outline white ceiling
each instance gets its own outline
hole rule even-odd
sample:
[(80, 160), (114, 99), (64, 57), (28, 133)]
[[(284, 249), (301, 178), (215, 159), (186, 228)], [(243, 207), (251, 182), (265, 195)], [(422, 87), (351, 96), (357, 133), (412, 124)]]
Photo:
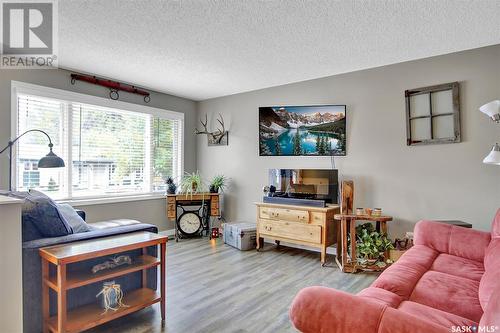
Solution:
[(59, 2), (59, 63), (61, 67), (87, 72), (139, 85), (148, 88), (196, 100), (201, 100), (352, 71), (500, 43), (500, 0), (459, 1), (455, 0), (330, 1), (226, 0), (130, 1), (109, 0), (103, 1), (63, 0)]

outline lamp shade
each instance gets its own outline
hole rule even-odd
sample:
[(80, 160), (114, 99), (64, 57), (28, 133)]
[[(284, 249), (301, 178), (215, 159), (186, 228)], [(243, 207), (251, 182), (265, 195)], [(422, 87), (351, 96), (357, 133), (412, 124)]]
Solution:
[(57, 168), (64, 167), (65, 165), (64, 160), (53, 153), (51, 148), (49, 153), (44, 157), (39, 160), (38, 165), (39, 168)]
[(495, 100), (486, 104), (485, 104), (479, 108), (479, 110), (487, 115), (491, 118), (496, 121), (500, 121), (500, 100)]
[(484, 158), (483, 163), (487, 164), (491, 164), (500, 165), (500, 145), (497, 143), (492, 149), (490, 153)]

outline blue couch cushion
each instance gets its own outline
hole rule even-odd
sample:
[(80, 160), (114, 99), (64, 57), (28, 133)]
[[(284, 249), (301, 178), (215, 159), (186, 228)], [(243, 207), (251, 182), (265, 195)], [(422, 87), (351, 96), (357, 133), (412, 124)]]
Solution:
[(73, 233), (73, 230), (61, 213), (55, 202), (47, 196), (40, 192), (34, 191), (32, 193), (24, 192), (12, 192), (8, 193), (9, 196), (24, 200), (22, 208), (22, 225), (23, 241), (27, 241), (47, 237), (55, 237), (64, 236)]
[(69, 224), (75, 234), (76, 233), (87, 232), (91, 230), (89, 226), (82, 218), (72, 206), (68, 204), (58, 204), (58, 208), (60, 212)]

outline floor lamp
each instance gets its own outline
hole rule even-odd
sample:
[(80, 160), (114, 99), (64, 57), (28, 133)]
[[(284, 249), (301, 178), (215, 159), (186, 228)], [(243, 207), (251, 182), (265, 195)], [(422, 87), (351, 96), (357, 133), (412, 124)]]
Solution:
[(38, 168), (59, 168), (65, 166), (64, 160), (52, 152), (53, 145), (50, 136), (45, 132), (41, 130), (36, 129), (32, 129), (25, 132), (20, 135), (16, 138), (8, 142), (6, 147), (0, 151), (0, 155), (7, 150), (9, 150), (9, 191), (12, 191), (12, 148), (17, 141), (22, 137), (28, 133), (33, 132), (39, 132), (43, 134), (48, 138), (49, 142), (48, 146), (50, 150), (48, 154), (40, 159), (38, 162)]

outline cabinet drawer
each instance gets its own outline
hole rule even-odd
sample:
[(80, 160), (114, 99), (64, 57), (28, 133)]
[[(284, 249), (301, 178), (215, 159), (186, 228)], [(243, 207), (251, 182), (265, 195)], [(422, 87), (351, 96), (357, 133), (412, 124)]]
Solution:
[(176, 208), (175, 204), (173, 204), (169, 203), (167, 207), (167, 216), (168, 218), (175, 219), (176, 217)]
[(309, 221), (309, 211), (280, 208), (272, 208), (274, 209), (270, 209), (270, 217), (271, 219), (288, 221), (297, 222), (308, 223)]
[(313, 243), (321, 243), (321, 226), (315, 225), (311, 225), (294, 222), (280, 221), (268, 221), (261, 220), (259, 223), (259, 234), (274, 236), (282, 238), (287, 238), (291, 240), (296, 240), (308, 242)]
[(315, 212), (311, 212), (311, 223), (313, 224), (324, 225), (324, 224), (326, 220), (326, 215), (325, 213)]
[(259, 210), (259, 217), (264, 219), (268, 219), (272, 217), (271, 216), (270, 212), (271, 208), (265, 207), (260, 207)]

